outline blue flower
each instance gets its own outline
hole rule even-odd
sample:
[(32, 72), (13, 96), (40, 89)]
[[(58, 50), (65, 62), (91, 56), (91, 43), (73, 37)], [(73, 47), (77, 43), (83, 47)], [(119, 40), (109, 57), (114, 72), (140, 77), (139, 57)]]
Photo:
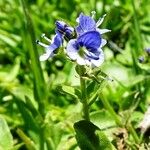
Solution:
[(45, 34), (42, 35), (42, 37), (50, 43), (52, 44), (48, 45), (47, 45), (43, 43), (42, 43), (39, 41), (37, 41), (37, 45), (38, 44), (44, 47), (45, 48), (45, 52), (44, 54), (40, 56), (40, 61), (44, 61), (53, 56), (55, 52), (55, 50), (59, 48), (62, 44), (63, 43), (63, 39), (64, 37), (68, 40), (72, 38), (74, 35), (74, 28), (71, 27), (66, 24), (65, 22), (61, 21), (56, 21), (55, 26), (56, 24), (56, 28), (55, 30), (56, 34), (52, 41), (45, 36)]
[(55, 52), (55, 50), (59, 48), (62, 44), (63, 43), (63, 39), (62, 34), (58, 33), (57, 32), (52, 41), (49, 40), (51, 39), (48, 39), (45, 35), (44, 33), (43, 35), (41, 36), (49, 42), (51, 42), (51, 44), (49, 45), (45, 45), (47, 44), (42, 43), (39, 41), (37, 41), (37, 45), (38, 44), (44, 47), (45, 49), (45, 53), (44, 54), (40, 56), (40, 61), (44, 61), (53, 56)]
[(77, 19), (78, 24), (79, 23), (77, 27), (75, 28), (77, 33), (77, 39), (74, 39), (70, 40), (67, 46), (67, 53), (69, 57), (73, 60), (76, 60), (79, 65), (86, 65), (94, 67), (98, 67), (103, 63), (104, 59), (104, 54), (102, 50), (102, 47), (107, 43), (105, 39), (103, 39), (101, 35), (104, 33), (109, 32), (111, 31), (107, 29), (98, 29), (98, 26), (103, 22), (105, 15), (101, 18), (99, 19), (97, 23), (96, 23), (94, 19), (93, 20), (94, 14), (92, 17), (88, 16), (85, 16), (82, 12)]
[(94, 19), (89, 16), (82, 15), (84, 14), (82, 12), (79, 16), (79, 18), (77, 18), (77, 22), (80, 24), (76, 27), (76, 31), (78, 35), (81, 35), (86, 32), (96, 30), (96, 23)]
[(92, 17), (84, 15), (82, 12), (79, 16), (79, 18), (77, 18), (77, 22), (80, 24), (76, 27), (76, 31), (78, 35), (78, 36), (84, 34), (85, 32), (92, 31), (97, 31), (101, 34), (108, 32), (110, 32), (110, 30), (106, 29), (100, 29), (98, 28), (102, 23), (104, 19), (104, 17), (107, 15), (105, 15), (96, 22), (95, 21), (93, 18), (94, 18), (94, 16), (95, 12)]
[(100, 66), (103, 62), (104, 60), (104, 56), (103, 52), (101, 48), (105, 43), (101, 43), (103, 42), (101, 36), (99, 32), (95, 31), (90, 31), (83, 34), (76, 39), (74, 39), (70, 40), (67, 46), (67, 53), (69, 57), (73, 60), (76, 60), (79, 65), (87, 65), (95, 67), (96, 65), (96, 67)]

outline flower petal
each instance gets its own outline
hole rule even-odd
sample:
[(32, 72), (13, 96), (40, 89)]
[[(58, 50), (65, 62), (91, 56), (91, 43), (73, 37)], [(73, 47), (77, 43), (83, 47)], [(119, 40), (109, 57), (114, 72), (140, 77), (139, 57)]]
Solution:
[(111, 32), (111, 30), (107, 29), (97, 29), (99, 28), (95, 29), (101, 34), (108, 33), (106, 32)]
[(96, 30), (96, 23), (93, 18), (92, 18), (88, 16), (83, 15), (83, 13), (81, 13), (78, 20), (77, 19), (77, 23), (79, 20), (79, 24), (76, 28), (77, 33), (80, 35), (86, 32)]
[(99, 59), (99, 54), (101, 53), (97, 51), (91, 52), (89, 51), (86, 55), (88, 59), (92, 59), (97, 60)]
[(102, 50), (100, 52), (99, 59), (97, 60), (92, 59), (91, 62), (94, 67), (97, 66), (95, 67), (99, 67), (104, 61), (104, 54)]
[(55, 54), (53, 52), (58, 48), (60, 47), (63, 41), (62, 36), (61, 34), (56, 34), (52, 41), (52, 44), (45, 48), (46, 49), (46, 53), (45, 53), (42, 55), (41, 55), (39, 59), (41, 60), (39, 61), (44, 61), (48, 59), (48, 58), (53, 56)]
[(76, 39), (73, 39), (69, 41), (66, 49), (67, 54), (72, 60), (76, 60), (78, 56), (78, 48), (76, 44), (77, 44), (76, 41)]
[(52, 42), (52, 44), (54, 44), (56, 48), (55, 49), (60, 47), (63, 42), (62, 34), (58, 33), (57, 33), (53, 39)]
[(87, 32), (82, 35), (78, 37), (77, 41), (82, 48), (84, 46), (88, 49), (98, 49), (100, 47), (101, 43), (101, 37), (99, 33), (100, 32), (94, 31), (89, 31), (91, 32)]
[(100, 26), (102, 23), (106, 15), (105, 13), (101, 18), (100, 17), (97, 23), (96, 22), (96, 27)]
[(53, 52), (54, 48), (53, 47), (49, 47), (46, 49), (46, 53), (44, 53), (44, 54), (40, 56), (39, 60), (42, 61), (44, 61), (48, 59), (48, 58), (53, 56), (55, 54)]
[(105, 44), (106, 46), (107, 41), (104, 39), (102, 39), (101, 44), (100, 48), (101, 47), (102, 48)]

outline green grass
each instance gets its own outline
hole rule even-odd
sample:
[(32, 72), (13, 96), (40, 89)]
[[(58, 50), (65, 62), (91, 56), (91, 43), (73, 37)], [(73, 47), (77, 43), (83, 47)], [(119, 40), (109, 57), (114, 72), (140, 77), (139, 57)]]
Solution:
[[(143, 49), (150, 47), (150, 10), (150, 1), (118, 0), (89, 1), (85, 0), (34, 0), (30, 1), (24, 0), (6, 0), (0, 2), (0, 84), (0, 150), (63, 150), (78, 150), (80, 148), (84, 150), (87, 146), (91, 149), (119, 149), (119, 147), (125, 147), (125, 149), (137, 149), (146, 150), (150, 149), (150, 136), (146, 133), (141, 132), (139, 125), (150, 103), (150, 57)], [(94, 70), (91, 75), (83, 73), (85, 68), (77, 68), (74, 63), (65, 58), (65, 54), (61, 52), (56, 56), (44, 62), (39, 62), (39, 57), (45, 50), (36, 44), (36, 39), (43, 40), (39, 37), (44, 33), (51, 39), (55, 33), (55, 20), (62, 20), (75, 27), (77, 25), (76, 19), (82, 11), (88, 16), (95, 9), (97, 19), (105, 14), (107, 14), (103, 23), (99, 28), (106, 28), (112, 31), (104, 35), (108, 42), (104, 49), (105, 57), (105, 61), (100, 68)], [(141, 55), (145, 58), (144, 63), (139, 63), (138, 59)], [(114, 80), (107, 80), (107, 77)], [(83, 118), (89, 121), (83, 121)]]

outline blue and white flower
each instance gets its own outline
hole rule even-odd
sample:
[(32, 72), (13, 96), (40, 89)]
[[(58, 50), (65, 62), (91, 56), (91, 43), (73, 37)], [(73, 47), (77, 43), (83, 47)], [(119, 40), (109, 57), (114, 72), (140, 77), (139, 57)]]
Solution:
[(37, 45), (38, 44), (45, 48), (45, 53), (42, 55), (41, 55), (39, 59), (41, 60), (39, 61), (44, 61), (53, 56), (55, 52), (55, 50), (59, 48), (62, 44), (63, 43), (63, 39), (62, 34), (57, 33), (52, 40), (52, 41), (45, 36), (45, 34), (42, 35), (43, 38), (47, 40), (47, 41), (51, 43), (50, 45), (45, 44), (40, 42), (41, 41), (37, 41)]
[(56, 34), (53, 39), (52, 41), (45, 36), (45, 34), (42, 35), (42, 37), (50, 43), (52, 43), (48, 45), (43, 43), (39, 41), (37, 41), (37, 45), (38, 44), (44, 47), (45, 48), (45, 52), (44, 54), (40, 56), (40, 61), (44, 61), (53, 56), (56, 50), (57, 49), (62, 45), (64, 37), (68, 39), (68, 40), (72, 38), (74, 34), (74, 28), (71, 27), (66, 24), (65, 22), (61, 21), (56, 21), (55, 26), (56, 24), (56, 28), (55, 30)]
[(102, 41), (102, 39), (100, 33), (96, 31), (90, 31), (83, 34), (76, 39), (74, 39), (70, 40), (67, 46), (67, 53), (69, 57), (73, 60), (76, 60), (79, 65), (85, 65), (94, 66), (98, 67), (99, 66), (103, 63), (104, 59), (104, 54), (101, 48), (103, 46)]
[[(111, 31), (107, 29), (99, 29), (98, 26), (103, 22), (105, 15), (101, 18), (96, 23), (94, 19), (93, 19), (95, 12), (92, 12), (92, 17), (88, 16), (85, 16), (82, 12), (77, 19), (78, 25), (75, 29), (75, 31), (73, 27), (68, 26), (65, 22), (61, 21), (56, 21), (55, 26), (56, 24), (56, 28), (55, 30), (56, 34), (52, 41), (49, 40), (44, 34), (42, 37), (52, 44), (47, 45), (38, 41), (37, 42), (37, 43), (45, 48), (45, 52), (44, 54), (40, 56), (40, 61), (42, 61), (46, 60), (54, 55), (57, 49), (63, 44), (63, 40), (65, 39), (69, 41), (67, 47), (66, 52), (67, 50), (67, 55), (73, 60), (78, 61), (76, 62), (80, 65), (86, 65), (94, 67), (98, 67), (99, 66), (103, 63), (104, 59), (104, 54), (102, 50), (102, 47), (106, 44), (106, 40), (102, 38), (102, 34)], [(71, 39), (76, 35), (78, 35), (76, 39)], [(76, 30), (76, 34), (75, 33)]]
[(71, 59), (75, 61), (80, 65), (86, 65), (94, 67), (99, 67), (104, 61), (104, 54), (102, 50), (102, 47), (106, 44), (106, 40), (104, 39), (102, 39), (102, 34), (111, 31), (107, 29), (98, 29), (98, 27), (102, 22), (104, 20), (104, 16), (96, 23), (94, 19), (91, 17), (83, 15), (83, 13), (82, 12), (77, 20), (77, 21), (79, 24), (76, 28), (77, 35), (77, 39), (73, 39), (69, 41), (66, 51), (67, 51), (67, 54), (70, 58)]

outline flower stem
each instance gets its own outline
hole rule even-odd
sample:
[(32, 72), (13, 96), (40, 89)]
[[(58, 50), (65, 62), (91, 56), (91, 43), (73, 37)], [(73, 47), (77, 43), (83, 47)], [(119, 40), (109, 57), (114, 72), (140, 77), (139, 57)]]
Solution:
[(101, 94), (103, 93), (100, 94), (101, 100), (104, 106), (110, 113), (114, 119), (117, 124), (122, 127), (123, 125), (120, 119), (114, 110), (111, 106), (109, 102), (108, 103), (108, 99), (107, 101), (106, 98)]
[(131, 123), (128, 125), (128, 129), (130, 133), (131, 133), (133, 138), (134, 138), (135, 142), (139, 144), (140, 142), (140, 140), (136, 132), (132, 126)]
[(86, 120), (90, 120), (89, 113), (89, 108), (87, 98), (87, 97), (86, 82), (84, 78), (83, 79), (82, 74), (84, 74), (84, 67), (83, 66), (79, 66), (80, 76), (80, 81), (81, 93), (82, 97), (81, 101), (83, 105), (83, 118)]

